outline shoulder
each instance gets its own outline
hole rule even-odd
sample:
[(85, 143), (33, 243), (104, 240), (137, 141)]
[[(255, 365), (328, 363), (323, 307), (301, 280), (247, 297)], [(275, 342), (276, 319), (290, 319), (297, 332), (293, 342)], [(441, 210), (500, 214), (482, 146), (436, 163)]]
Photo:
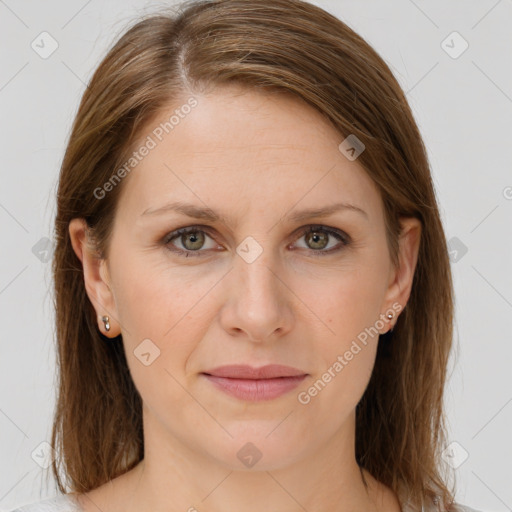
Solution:
[(82, 511), (77, 502), (71, 494), (59, 494), (59, 495), (49, 498), (19, 506), (15, 509), (9, 512), (82, 512)]

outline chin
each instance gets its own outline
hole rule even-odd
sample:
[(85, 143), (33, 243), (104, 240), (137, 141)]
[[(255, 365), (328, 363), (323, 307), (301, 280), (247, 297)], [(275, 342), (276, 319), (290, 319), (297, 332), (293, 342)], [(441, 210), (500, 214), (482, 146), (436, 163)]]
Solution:
[(226, 435), (222, 435), (223, 440), (218, 442), (216, 449), (212, 451), (212, 445), (206, 447), (214, 459), (231, 471), (273, 471), (282, 469), (297, 462), (301, 458), (305, 456), (302, 452), (307, 446), (303, 443), (304, 437), (296, 438), (284, 429), (280, 430), (279, 424), (281, 420), (270, 422), (259, 423), (259, 427), (253, 424), (249, 427), (230, 428), (226, 425), (226, 429), (234, 437), (228, 439)]

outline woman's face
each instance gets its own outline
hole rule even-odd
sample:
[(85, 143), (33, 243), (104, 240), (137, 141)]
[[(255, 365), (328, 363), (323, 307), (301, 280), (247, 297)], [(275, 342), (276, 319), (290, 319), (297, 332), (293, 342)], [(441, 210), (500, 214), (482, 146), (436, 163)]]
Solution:
[[(249, 467), (256, 458), (260, 469), (277, 468), (319, 452), (335, 439), (352, 446), (355, 407), (362, 396), (372, 373), (378, 341), (377, 331), (386, 332), (396, 321), (397, 315), (408, 299), (416, 259), (418, 232), (412, 228), (403, 240), (401, 270), (392, 267), (386, 241), (383, 204), (378, 190), (361, 166), (338, 149), (343, 138), (312, 108), (294, 98), (224, 87), (208, 95), (196, 95), (197, 105), (158, 140), (156, 128), (170, 119), (178, 104), (162, 112), (140, 140), (156, 143), (126, 177), (115, 218), (108, 262), (102, 261), (97, 270), (83, 262), (88, 293), (99, 317), (110, 315), (111, 336), (121, 333), (132, 378), (144, 402), (146, 453), (179, 444), (192, 452), (232, 468)], [(205, 374), (223, 365), (263, 366), (271, 364), (288, 365), (306, 377), (261, 382), (238, 386), (240, 396), (225, 391), (217, 384), (234, 380), (209, 378)], [(179, 228), (191, 228), (189, 235), (175, 234)], [(329, 214), (307, 213), (319, 209), (333, 209)], [(404, 230), (419, 226), (412, 218)], [(169, 205), (180, 203), (181, 212)], [(394, 313), (391, 323), (384, 315)], [(313, 234), (304, 232), (313, 225)]]

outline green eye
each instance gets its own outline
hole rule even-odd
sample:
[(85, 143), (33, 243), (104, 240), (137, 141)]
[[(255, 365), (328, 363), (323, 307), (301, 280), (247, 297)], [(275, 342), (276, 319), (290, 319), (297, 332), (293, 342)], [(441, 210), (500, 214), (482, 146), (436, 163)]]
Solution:
[[(323, 226), (309, 226), (304, 230), (302, 232), (301, 237), (305, 237), (306, 243), (308, 246), (304, 248), (308, 249), (316, 255), (324, 255), (339, 251), (350, 243), (348, 236), (342, 232), (331, 228), (327, 228)], [(339, 244), (329, 248), (328, 250), (324, 250), (329, 244), (329, 237), (337, 239), (340, 244)]]
[(182, 228), (171, 233), (166, 237), (165, 244), (167, 245), (172, 244), (172, 241), (176, 239), (181, 243), (182, 247), (168, 248), (174, 252), (184, 254), (186, 258), (190, 255), (195, 256), (199, 256), (200, 250), (204, 245), (206, 237), (210, 238), (205, 231), (193, 226)]

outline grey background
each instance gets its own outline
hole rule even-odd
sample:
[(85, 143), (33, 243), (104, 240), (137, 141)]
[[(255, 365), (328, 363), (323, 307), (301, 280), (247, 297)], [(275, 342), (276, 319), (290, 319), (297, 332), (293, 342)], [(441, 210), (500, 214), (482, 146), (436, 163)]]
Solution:
[[(439, 0), (347, 1), (315, 1), (361, 34), (386, 60), (406, 92), (427, 146), (452, 256), (457, 308), (456, 351), (452, 356), (446, 401), (452, 446), (446, 452), (457, 469), (457, 501), (485, 511), (512, 511), (512, 409), (511, 344), (512, 292), (512, 149), (511, 138), (512, 102), (512, 0), (452, 1)], [(0, 221), (1, 232), (0, 303), (1, 382), (0, 401), (0, 510), (56, 494), (55, 489), (44, 486), (43, 471), (31, 454), (44, 453), (44, 440), (49, 440), (54, 401), (55, 380), (50, 262), (55, 190), (59, 168), (73, 118), (86, 83), (106, 49), (133, 16), (149, 12), (164, 2), (77, 0), (68, 1), (0, 0), (0, 63), (1, 152)], [(30, 46), (38, 44), (44, 52), (51, 48), (49, 38), (41, 42), (45, 30), (59, 43), (56, 51), (44, 59)]]

